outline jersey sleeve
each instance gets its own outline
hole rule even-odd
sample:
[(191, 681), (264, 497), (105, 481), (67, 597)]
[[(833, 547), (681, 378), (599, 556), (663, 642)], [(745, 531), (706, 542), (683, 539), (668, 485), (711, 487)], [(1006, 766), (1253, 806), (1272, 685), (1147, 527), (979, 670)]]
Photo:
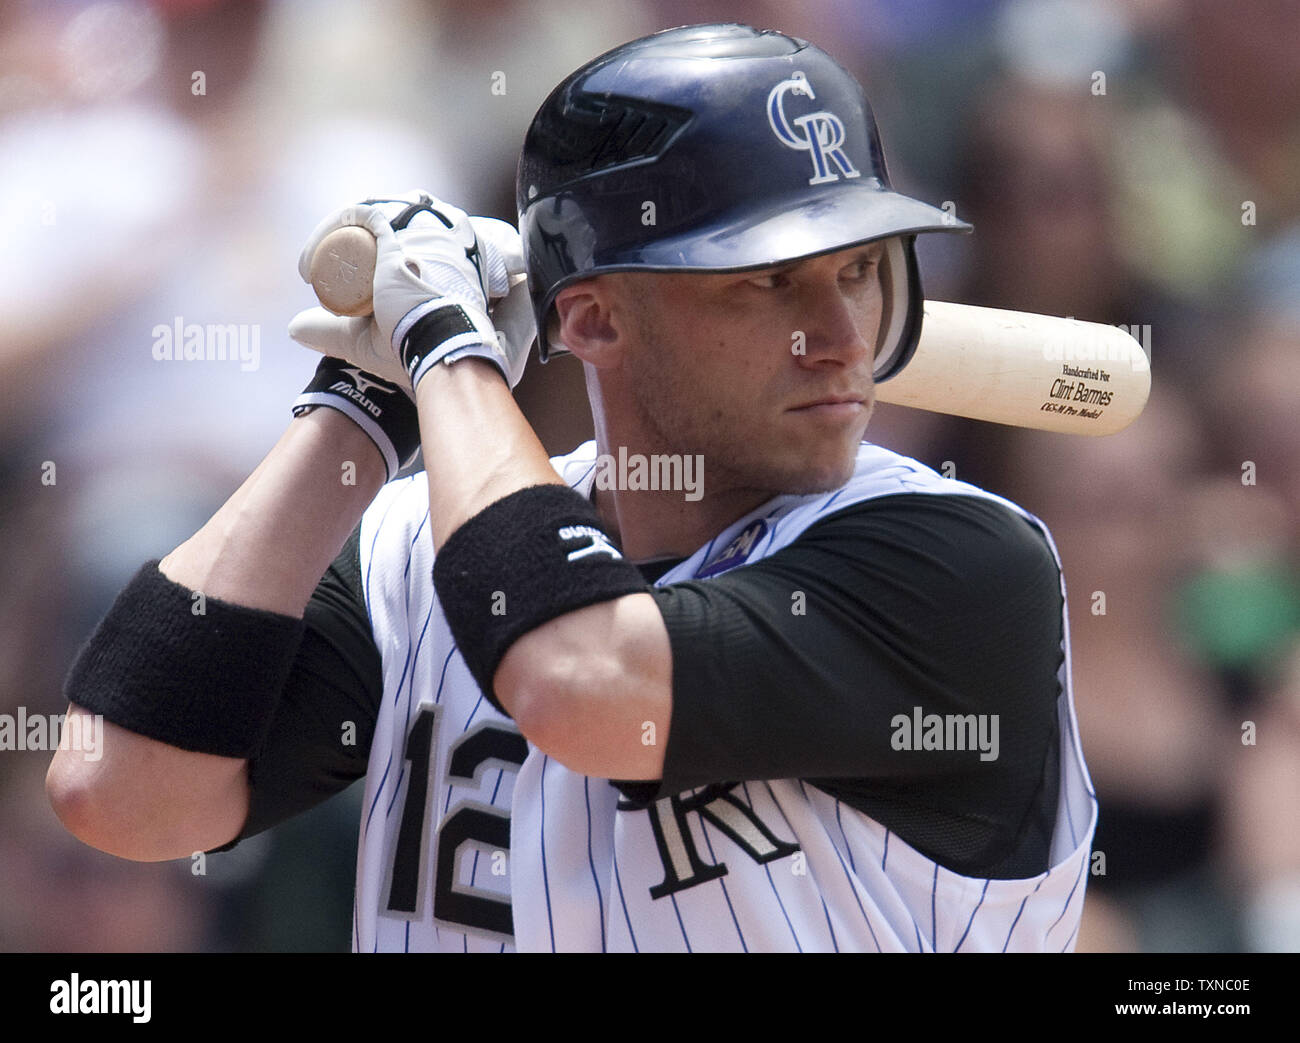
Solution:
[(382, 668), (361, 589), (358, 526), (315, 589), (304, 613), (305, 632), (265, 743), (249, 764), (251, 795), (249, 816), (236, 841), (256, 834), (322, 802), (365, 775), (382, 688)]
[[(1056, 805), (1057, 709), (1063, 648), (1062, 588), (1055, 558), (1038, 528), (1000, 503), (977, 497), (906, 494), (867, 500), (812, 525), (786, 548), (713, 579), (669, 584), (653, 590), (669, 634), (673, 658), (673, 709), (660, 786), (624, 792), (643, 800), (713, 783), (782, 778), (806, 779), (897, 830), (924, 853), (950, 867), (1018, 874), (1029, 861), (1042, 870)], [(933, 720), (975, 715), (968, 738), (982, 737), (985, 750), (933, 742)]]

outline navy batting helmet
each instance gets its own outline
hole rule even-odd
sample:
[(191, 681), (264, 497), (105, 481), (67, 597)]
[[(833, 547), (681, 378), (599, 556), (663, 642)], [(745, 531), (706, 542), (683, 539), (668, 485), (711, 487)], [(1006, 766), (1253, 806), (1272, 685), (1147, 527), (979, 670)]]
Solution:
[(580, 279), (613, 271), (738, 271), (763, 268), (884, 238), (891, 240), (882, 265), (885, 305), (874, 367), (877, 381), (893, 376), (910, 360), (919, 335), (923, 299), (913, 245), (915, 232), (971, 230), (949, 213), (891, 190), (872, 111), (858, 82), (825, 52), (801, 39), (737, 24), (709, 24), (666, 30), (612, 49), (570, 75), (546, 98), (527, 131), (518, 169), (517, 207), (543, 363), (550, 352), (546, 322), (558, 290)]

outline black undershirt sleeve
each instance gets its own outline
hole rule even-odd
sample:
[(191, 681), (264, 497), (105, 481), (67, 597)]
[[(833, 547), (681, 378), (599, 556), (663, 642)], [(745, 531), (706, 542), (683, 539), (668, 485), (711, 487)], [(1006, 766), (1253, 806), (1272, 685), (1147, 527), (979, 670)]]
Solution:
[[(621, 785), (626, 794), (641, 801), (708, 784), (784, 778), (804, 779), (879, 821), (934, 861), (965, 875), (1023, 878), (1046, 870), (1057, 797), (1059, 667), (1063, 659), (1060, 575), (1053, 555), (1038, 529), (1010, 509), (984, 498), (907, 494), (867, 500), (812, 525), (787, 548), (710, 580), (668, 584), (653, 592), (669, 632), (673, 657), (673, 709), (661, 783)], [(975, 715), (983, 718), (986, 749), (923, 749), (927, 715)], [(921, 734), (907, 735), (920, 712)]]
[(360, 576), (358, 526), (315, 589), (304, 613), (305, 632), (265, 743), (249, 763), (251, 794), (249, 815), (237, 841), (260, 832), (322, 802), (365, 775), (382, 689), (382, 666), (365, 605)]

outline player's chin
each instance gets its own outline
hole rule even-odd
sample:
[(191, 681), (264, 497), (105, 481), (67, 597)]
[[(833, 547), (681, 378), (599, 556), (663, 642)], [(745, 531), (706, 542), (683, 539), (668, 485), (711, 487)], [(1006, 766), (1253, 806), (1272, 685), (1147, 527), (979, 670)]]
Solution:
[(862, 402), (844, 402), (819, 404), (801, 408), (786, 409), (782, 415), (782, 421), (794, 438), (814, 442), (844, 440), (856, 444), (860, 442), (875, 408), (874, 396)]
[(797, 453), (784, 463), (780, 491), (787, 494), (808, 495), (838, 489), (848, 481), (854, 472), (858, 448), (862, 438), (858, 437), (851, 444), (843, 441), (828, 445), (815, 445), (803, 444)]
[(810, 477), (810, 484), (814, 487), (803, 490), (804, 493), (825, 492), (840, 488), (853, 476), (856, 457), (856, 443), (855, 451), (846, 458), (841, 458), (832, 466), (824, 467)]
[(838, 488), (848, 482), (854, 473), (856, 468), (859, 448), (863, 440), (863, 432), (859, 432), (857, 436), (848, 444), (842, 447), (840, 452), (825, 470), (825, 482), (824, 489), (831, 489)]

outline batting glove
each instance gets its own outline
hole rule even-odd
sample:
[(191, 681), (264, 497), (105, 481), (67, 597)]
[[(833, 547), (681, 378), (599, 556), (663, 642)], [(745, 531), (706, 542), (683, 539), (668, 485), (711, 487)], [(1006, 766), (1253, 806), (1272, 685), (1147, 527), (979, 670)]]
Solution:
[[(517, 231), (506, 222), (470, 215), (423, 192), (396, 199), (374, 200), (337, 211), (316, 228), (300, 255), (299, 272), (309, 282), (311, 258), (322, 239), (338, 228), (354, 225), (366, 228), (378, 240), (372, 317), (340, 317), (318, 307), (301, 312), (289, 324), (290, 337), (309, 347), (356, 364), (361, 369), (412, 390), (435, 363), (475, 356), (491, 360), (513, 389), (522, 375), (533, 333), (523, 324), (517, 288), (524, 285), (522, 248)], [(501, 301), (502, 335), (493, 325), (496, 301)]]

